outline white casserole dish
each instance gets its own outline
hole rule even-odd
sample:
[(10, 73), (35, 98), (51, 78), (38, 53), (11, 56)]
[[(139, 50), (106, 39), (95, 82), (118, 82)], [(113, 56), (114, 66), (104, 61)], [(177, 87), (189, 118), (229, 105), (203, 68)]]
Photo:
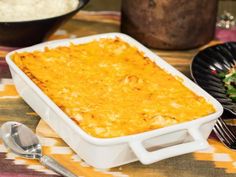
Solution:
[[(120, 33), (110, 33), (74, 39), (70, 39), (48, 42), (30, 47), (17, 50), (10, 53), (6, 56), (6, 60), (10, 68), (11, 74), (17, 90), (22, 98), (43, 118), (75, 152), (90, 165), (99, 168), (109, 168), (114, 167), (138, 160), (145, 164), (150, 164), (171, 157), (184, 154), (203, 149), (208, 147), (207, 139), (213, 127), (216, 120), (222, 113), (223, 109), (219, 102), (185, 76), (148, 49), (135, 40), (128, 36)], [(203, 96), (207, 101), (213, 105), (216, 110), (216, 112), (210, 115), (202, 117), (198, 119), (175, 125), (142, 133), (133, 135), (114, 138), (107, 138), (105, 139), (92, 137), (85, 132), (74, 122), (51, 100), (42, 92), (38, 86), (33, 83), (13, 62), (11, 59), (11, 55), (15, 52), (20, 52), (42, 50), (46, 47), (53, 48), (59, 46), (67, 46), (71, 43), (79, 44), (102, 38), (114, 38), (118, 37), (140, 50), (162, 68), (173, 75), (183, 79), (185, 86), (199, 95)]]

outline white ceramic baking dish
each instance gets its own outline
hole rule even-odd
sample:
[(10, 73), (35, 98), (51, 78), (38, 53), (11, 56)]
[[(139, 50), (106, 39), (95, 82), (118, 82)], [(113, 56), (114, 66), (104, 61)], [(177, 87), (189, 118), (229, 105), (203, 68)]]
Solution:
[[(6, 56), (6, 60), (10, 68), (13, 80), (21, 97), (43, 118), (75, 152), (90, 165), (99, 168), (109, 168), (114, 167), (138, 160), (144, 164), (150, 164), (171, 157), (184, 154), (203, 149), (208, 147), (207, 139), (213, 127), (216, 120), (222, 113), (223, 109), (219, 102), (212, 97), (189, 79), (166, 62), (148, 49), (135, 40), (128, 36), (120, 33), (110, 33), (106, 34), (96, 35), (75, 39), (70, 39), (48, 42), (14, 51), (10, 53)], [(214, 106), (216, 110), (216, 112), (210, 115), (191, 121), (175, 125), (138, 134), (128, 136), (113, 138), (109, 138), (105, 139), (92, 137), (85, 132), (75, 123), (51, 100), (12, 62), (11, 55), (15, 52), (42, 50), (46, 47), (53, 48), (59, 46), (67, 46), (71, 43), (79, 44), (102, 38), (114, 38), (118, 37), (139, 49), (141, 51), (158, 65), (166, 71), (180, 78), (182, 78), (185, 85), (197, 94), (202, 96)]]

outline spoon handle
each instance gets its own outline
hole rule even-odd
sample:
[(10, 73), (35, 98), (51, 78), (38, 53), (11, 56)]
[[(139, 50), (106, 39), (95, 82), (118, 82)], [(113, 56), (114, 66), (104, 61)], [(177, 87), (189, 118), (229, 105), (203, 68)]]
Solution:
[(47, 167), (53, 170), (59, 174), (60, 174), (66, 177), (76, 177), (78, 176), (74, 174), (70, 171), (64, 167), (52, 158), (48, 156), (45, 155), (40, 158), (40, 162)]

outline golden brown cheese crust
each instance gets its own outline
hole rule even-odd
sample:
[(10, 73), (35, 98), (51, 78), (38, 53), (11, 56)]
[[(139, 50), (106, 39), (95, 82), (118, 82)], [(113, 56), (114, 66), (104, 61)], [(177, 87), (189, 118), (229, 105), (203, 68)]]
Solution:
[(84, 44), (76, 45), (72, 44), (68, 47), (59, 47), (52, 49), (45, 48), (44, 52), (36, 51), (32, 52), (16, 53), (12, 56), (13, 61), (67, 114), (86, 132), (91, 135), (96, 137), (105, 138), (117, 137), (139, 133), (195, 119), (215, 112), (215, 108), (203, 98), (197, 95), (184, 86), (180, 80), (167, 73), (151, 61), (135, 48), (117, 38), (118, 39), (102, 39)]

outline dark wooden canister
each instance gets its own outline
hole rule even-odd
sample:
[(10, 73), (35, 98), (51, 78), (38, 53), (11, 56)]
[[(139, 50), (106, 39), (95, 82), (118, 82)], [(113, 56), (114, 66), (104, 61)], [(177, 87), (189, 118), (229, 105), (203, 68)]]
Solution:
[(218, 1), (219, 0), (122, 0), (122, 7), (121, 30), (124, 33), (128, 34), (147, 46), (149, 47), (161, 49), (188, 49), (197, 47), (202, 45), (208, 42), (213, 39), (215, 30)]

